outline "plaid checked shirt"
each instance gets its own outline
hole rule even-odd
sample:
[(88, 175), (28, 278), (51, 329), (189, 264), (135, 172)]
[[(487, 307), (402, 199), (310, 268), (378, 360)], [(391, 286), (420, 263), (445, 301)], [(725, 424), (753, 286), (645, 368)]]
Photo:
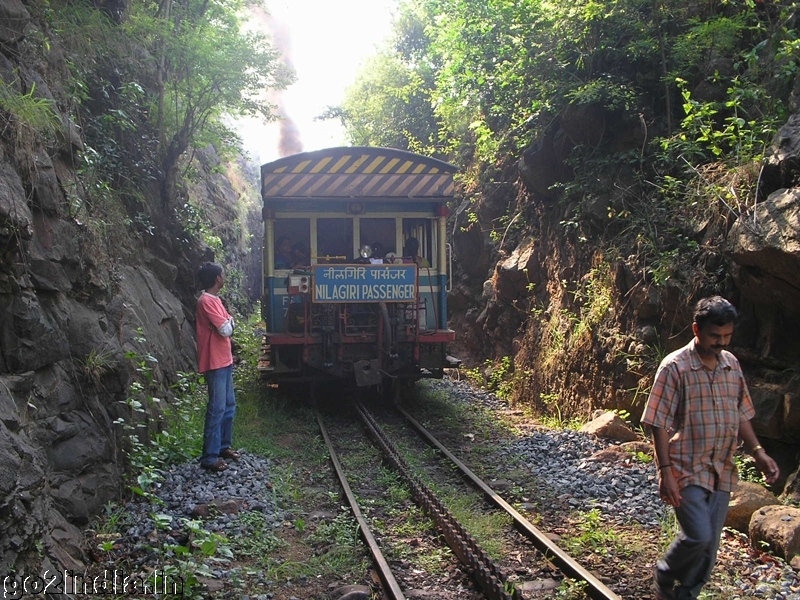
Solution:
[(734, 491), (738, 477), (733, 455), (738, 443), (739, 422), (753, 419), (756, 413), (738, 361), (734, 355), (726, 351), (721, 352), (716, 370), (709, 370), (702, 362), (695, 348), (694, 338), (688, 345), (670, 354), (661, 362), (642, 417), (642, 423), (661, 428), (669, 433), (670, 460), (680, 490), (689, 485), (696, 485), (709, 490)]

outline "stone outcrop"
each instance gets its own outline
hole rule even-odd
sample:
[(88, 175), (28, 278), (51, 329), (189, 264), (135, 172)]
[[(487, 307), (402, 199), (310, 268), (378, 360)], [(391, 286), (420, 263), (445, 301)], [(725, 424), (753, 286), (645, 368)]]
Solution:
[[(119, 442), (113, 420), (123, 415), (120, 403), (135, 372), (125, 353), (158, 358), (155, 377), (167, 383), (177, 370), (190, 371), (195, 366), (192, 324), (187, 319), (183, 305), (143, 266), (120, 266), (116, 272), (116, 282), (106, 281), (110, 294), (93, 299), (103, 301), (102, 309), (81, 302), (69, 292), (84, 273), (76, 269), (72, 281), (58, 264), (40, 258), (39, 271), (58, 272), (57, 278), (14, 277), (0, 294), (0, 340), (2, 344), (0, 378), (0, 458), (6, 469), (0, 485), (0, 543), (1, 569), (8, 570), (41, 540), (56, 559), (65, 553), (74, 558), (81, 537), (74, 525), (84, 524), (120, 493)], [(85, 371), (92, 355), (105, 361), (100, 380), (91, 380)], [(64, 280), (61, 285), (52, 285), (53, 280)]]
[(749, 214), (740, 216), (729, 233), (729, 245), (732, 258), (740, 266), (737, 281), (743, 294), (756, 304), (768, 304), (777, 306), (794, 315), (800, 314), (800, 189), (781, 189), (772, 194)]
[(540, 266), (541, 260), (534, 239), (526, 239), (517, 246), (508, 258), (498, 263), (495, 270), (493, 288), (497, 298), (507, 301), (512, 301), (526, 294), (526, 287), (532, 286), (541, 281)]

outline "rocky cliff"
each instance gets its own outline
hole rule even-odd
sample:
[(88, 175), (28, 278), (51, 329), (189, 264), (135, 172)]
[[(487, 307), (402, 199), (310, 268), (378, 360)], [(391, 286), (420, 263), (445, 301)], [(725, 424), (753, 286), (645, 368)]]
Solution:
[[(113, 421), (127, 414), (124, 402), (136, 375), (136, 357), (149, 357), (155, 383), (166, 390), (179, 372), (195, 370), (193, 319), (195, 289), (194, 274), (203, 259), (212, 255), (173, 213), (151, 205), (148, 198), (158, 198), (157, 189), (134, 199), (92, 193), (83, 134), (88, 122), (78, 126), (67, 89), (67, 65), (57, 43), (42, 49), (42, 26), (19, 0), (1, 0), (0, 5), (0, 317), (0, 463), (4, 465), (0, 486), (0, 574), (14, 570), (81, 567), (79, 528), (122, 492), (119, 428)], [(196, 179), (182, 198), (186, 206), (202, 206), (206, 217), (221, 225), (214, 235), (246, 261), (233, 266), (247, 272), (246, 228), (234, 206), (241, 194), (223, 174), (212, 149), (195, 156)]]
[[(577, 110), (563, 112), (548, 134), (529, 147), (518, 162), (507, 165), (492, 177), (509, 183), (468, 190), (477, 200), (477, 220), (471, 223), (456, 214), (454, 249), (460, 277), (450, 298), (462, 356), (514, 357), (507, 374), (515, 401), (561, 417), (590, 414), (599, 407), (628, 410), (634, 422), (638, 421), (657, 365), (665, 355), (690, 341), (692, 304), (704, 296), (721, 293), (739, 307), (742, 317), (730, 348), (742, 362), (757, 410), (755, 425), (763, 444), (779, 460), (783, 475), (776, 487), (800, 498), (796, 480), (800, 442), (800, 343), (800, 244), (800, 195), (796, 186), (800, 173), (800, 116), (794, 115), (780, 130), (763, 165), (746, 165), (733, 172), (711, 166), (697, 175), (699, 193), (662, 201), (637, 192), (634, 170), (624, 164), (607, 166), (607, 182), (596, 182), (595, 192), (575, 201), (562, 193), (564, 182), (574, 182), (578, 172), (567, 166), (570, 153), (578, 144), (590, 142), (592, 148), (626, 148), (640, 153), (644, 133), (634, 124), (614, 121), (612, 116)], [(502, 236), (491, 241), (484, 234), (501, 215), (511, 215)], [(745, 203), (746, 189), (757, 189), (757, 202)]]

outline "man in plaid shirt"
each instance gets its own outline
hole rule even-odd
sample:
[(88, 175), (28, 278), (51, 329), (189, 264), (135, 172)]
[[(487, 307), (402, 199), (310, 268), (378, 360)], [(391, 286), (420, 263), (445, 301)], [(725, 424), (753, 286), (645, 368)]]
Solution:
[(663, 557), (657, 562), (654, 574), (656, 597), (660, 600), (696, 599), (704, 584), (708, 582), (714, 565), (731, 493), (736, 486), (737, 472), (733, 457), (740, 438), (769, 484), (779, 477), (779, 468), (759, 443), (750, 422), (755, 412), (738, 360), (725, 349), (729, 344), (738, 315), (736, 309), (723, 297), (715, 296), (698, 301), (692, 326), (695, 337), (689, 344), (667, 356), (660, 364), (641, 421), (651, 427), (659, 475), (659, 491), (663, 501), (674, 508), (681, 529)]

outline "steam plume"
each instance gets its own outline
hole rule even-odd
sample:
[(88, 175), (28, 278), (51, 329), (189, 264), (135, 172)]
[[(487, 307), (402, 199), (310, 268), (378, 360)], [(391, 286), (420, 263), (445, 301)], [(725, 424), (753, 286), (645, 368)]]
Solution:
[[(278, 153), (282, 157), (301, 152), (303, 151), (303, 143), (300, 131), (289, 114), (285, 101), (283, 90), (270, 90), (267, 95), (268, 99), (277, 107), (277, 114), (280, 118), (279, 123), (279, 136), (277, 145)], [(258, 7), (254, 12), (257, 19), (263, 23), (271, 34), (274, 45), (281, 53), (284, 63), (289, 70), (294, 70), (291, 39), (288, 27), (274, 12), (268, 13)]]

